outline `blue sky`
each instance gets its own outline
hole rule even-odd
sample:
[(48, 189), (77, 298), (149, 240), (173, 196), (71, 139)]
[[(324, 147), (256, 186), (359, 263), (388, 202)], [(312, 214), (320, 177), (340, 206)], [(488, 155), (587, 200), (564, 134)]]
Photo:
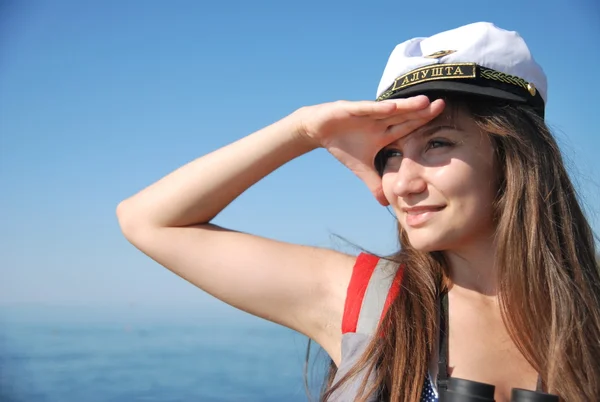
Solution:
[[(87, 2), (63, 0), (57, 1), (2, 2), (0, 12), (0, 303), (89, 304), (111, 303), (213, 305), (203, 293), (145, 257), (123, 239), (114, 214), (118, 202), (185, 163), (265, 126), (302, 106), (340, 99), (372, 99), (388, 56), (395, 44), (415, 36), (426, 36), (475, 21), (492, 21), (502, 28), (519, 31), (550, 79), (547, 118), (557, 135), (578, 188), (587, 206), (595, 232), (600, 232), (600, 184), (598, 164), (600, 141), (597, 128), (600, 54), (600, 5), (594, 0), (484, 2), (480, 0), (400, 2), (382, 1), (231, 1), (227, 2), (177, 1), (121, 1)], [(395, 248), (394, 218), (377, 204), (363, 184), (324, 151), (319, 150), (290, 163), (248, 191), (215, 219), (217, 224), (277, 239), (353, 251), (348, 245), (332, 236), (339, 235), (358, 245), (381, 253)]]

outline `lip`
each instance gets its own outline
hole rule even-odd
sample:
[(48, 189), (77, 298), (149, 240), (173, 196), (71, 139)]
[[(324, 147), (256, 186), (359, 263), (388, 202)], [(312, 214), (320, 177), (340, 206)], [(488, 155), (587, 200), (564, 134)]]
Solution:
[(402, 208), (402, 210), (406, 215), (406, 225), (413, 227), (418, 227), (423, 225), (436, 215), (436, 213), (444, 209), (446, 205), (427, 205), (423, 206), (418, 206), (406, 208)]

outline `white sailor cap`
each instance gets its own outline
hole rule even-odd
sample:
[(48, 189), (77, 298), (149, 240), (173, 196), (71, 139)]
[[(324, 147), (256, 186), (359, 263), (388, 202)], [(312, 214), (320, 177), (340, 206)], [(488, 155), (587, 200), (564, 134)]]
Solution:
[(531, 105), (543, 118), (547, 95), (547, 79), (541, 67), (537, 64), (524, 40), (517, 32), (504, 30), (489, 22), (477, 22), (431, 36), (414, 38), (397, 45), (391, 54), (382, 76), (377, 92), (377, 100), (400, 98), (433, 92), (456, 92), (497, 98)]

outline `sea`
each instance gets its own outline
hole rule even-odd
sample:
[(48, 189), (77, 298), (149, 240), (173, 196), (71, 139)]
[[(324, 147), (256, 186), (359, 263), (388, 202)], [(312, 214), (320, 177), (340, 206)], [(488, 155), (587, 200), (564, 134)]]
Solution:
[(0, 402), (113, 402), (150, 401), (173, 402), (196, 401), (213, 402), (258, 401), (268, 402), (283, 401), (295, 402), (316, 400), (328, 362), (325, 353), (313, 344), (308, 370), (308, 383), (312, 399), (307, 395), (304, 378), (307, 338), (291, 330), (228, 307), (195, 308), (176, 306), (134, 306), (11, 305), (0, 307)]

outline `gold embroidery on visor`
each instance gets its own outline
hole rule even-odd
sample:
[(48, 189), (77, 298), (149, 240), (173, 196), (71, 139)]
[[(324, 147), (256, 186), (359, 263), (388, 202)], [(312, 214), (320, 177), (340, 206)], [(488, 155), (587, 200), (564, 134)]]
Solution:
[(455, 79), (476, 78), (476, 69), (477, 65), (474, 63), (456, 63), (454, 64), (434, 64), (419, 68), (412, 71), (397, 78), (394, 83), (390, 88), (377, 98), (378, 101), (389, 98), (392, 94), (401, 89), (424, 82), (443, 79)]
[(525, 89), (532, 97), (536, 97), (537, 91), (534, 85), (519, 77), (507, 74), (491, 69), (479, 66), (475, 63), (455, 63), (453, 64), (434, 64), (416, 69), (396, 78), (392, 86), (378, 97), (377, 101), (388, 99), (401, 89), (425, 82), (437, 80), (450, 79), (468, 79), (481, 78), (513, 85)]

